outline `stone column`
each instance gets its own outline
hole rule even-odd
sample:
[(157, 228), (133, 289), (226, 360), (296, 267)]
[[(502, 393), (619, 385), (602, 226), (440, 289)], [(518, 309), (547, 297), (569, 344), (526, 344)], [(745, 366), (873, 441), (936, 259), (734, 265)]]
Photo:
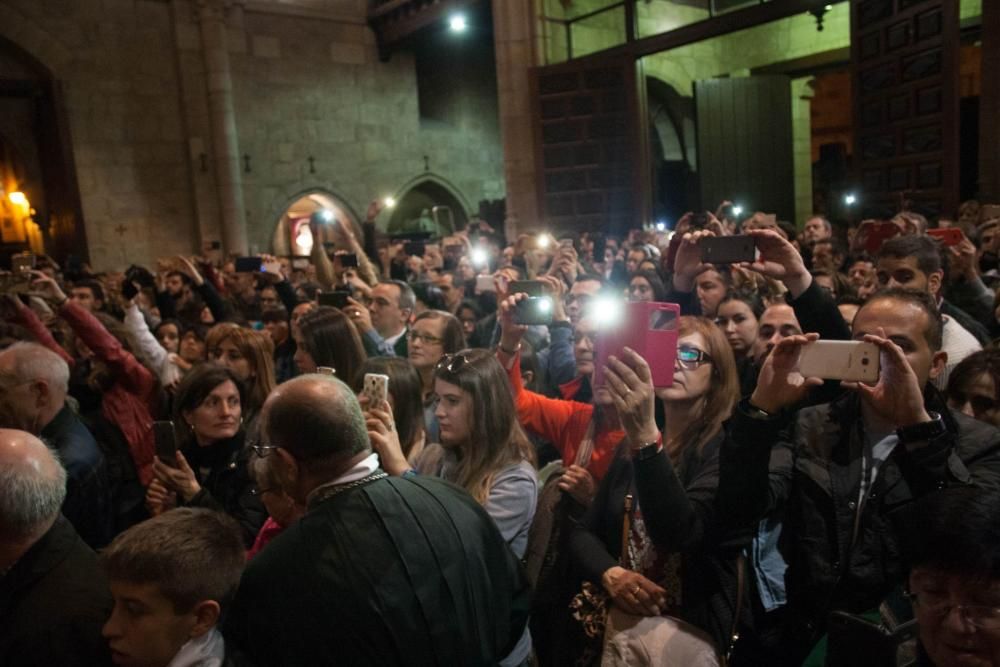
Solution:
[(507, 237), (514, 239), (519, 231), (536, 226), (541, 222), (538, 200), (535, 154), (537, 149), (534, 141), (529, 68), (536, 64), (534, 34), (535, 9), (532, 0), (506, 0), (492, 3), (498, 88), (500, 127), (503, 145), (506, 191)]
[(224, 251), (246, 254), (248, 248), (242, 180), (241, 161), (235, 119), (225, 17), (227, 9), (233, 4), (232, 0), (196, 0), (201, 35), (212, 140), (212, 160), (218, 193)]
[(811, 101), (814, 95), (814, 91), (811, 85), (813, 76), (791, 80), (793, 153), (795, 200), (795, 211), (796, 219), (792, 221), (799, 228), (813, 213), (812, 147), (811, 120)]
[(982, 86), (980, 100), (979, 169), (980, 200), (987, 203), (1000, 203), (1000, 125), (996, 122), (1000, 116), (1000, 88), (997, 84), (1000, 79), (1000, 3), (995, 0), (987, 0), (982, 3)]

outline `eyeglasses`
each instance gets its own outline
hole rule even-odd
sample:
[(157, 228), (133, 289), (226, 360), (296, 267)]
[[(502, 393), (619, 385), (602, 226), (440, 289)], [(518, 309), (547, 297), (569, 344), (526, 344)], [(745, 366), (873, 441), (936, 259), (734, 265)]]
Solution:
[(435, 344), (439, 345), (443, 344), (444, 340), (443, 338), (421, 333), (412, 329), (407, 332), (407, 338), (410, 342), (421, 341), (428, 344)]
[(259, 489), (255, 487), (251, 487), (250, 490), (251, 495), (256, 496), (261, 496), (266, 493), (277, 491), (273, 488)]
[(915, 607), (919, 607), (924, 613), (942, 618), (946, 617), (953, 609), (957, 610), (962, 619), (973, 626), (984, 629), (1000, 629), (1000, 607), (994, 607), (983, 605), (957, 605), (951, 604), (949, 596), (925, 591), (906, 592), (906, 595)]
[(564, 297), (564, 304), (568, 306), (575, 302), (579, 301), (581, 307), (585, 307), (592, 299), (592, 296), (588, 294), (581, 294), (579, 295), (568, 293)]
[(449, 373), (455, 373), (471, 361), (462, 353), (447, 354), (439, 361), (435, 368), (435, 371), (443, 370)]
[(600, 336), (597, 332), (590, 332), (574, 331), (573, 340), (575, 344), (580, 344), (584, 339), (588, 340), (595, 346)]
[(258, 458), (265, 458), (281, 448), (280, 447), (271, 445), (257, 443), (249, 445)]
[(712, 361), (711, 357), (705, 352), (697, 348), (689, 346), (678, 346), (676, 359), (681, 367), (686, 370), (695, 370), (701, 363), (707, 363)]

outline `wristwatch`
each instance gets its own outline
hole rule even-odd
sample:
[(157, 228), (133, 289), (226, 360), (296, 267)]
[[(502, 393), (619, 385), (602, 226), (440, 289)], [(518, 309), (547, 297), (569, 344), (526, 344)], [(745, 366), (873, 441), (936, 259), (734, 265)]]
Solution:
[(662, 434), (660, 434), (655, 441), (644, 443), (632, 449), (632, 456), (634, 461), (644, 461), (654, 457), (662, 451)]
[(948, 430), (941, 415), (935, 412), (928, 412), (932, 420), (903, 427), (897, 429), (896, 434), (900, 441), (907, 442), (915, 442), (934, 439), (944, 434)]
[(777, 415), (768, 412), (752, 404), (748, 398), (744, 402), (744, 411), (750, 418), (758, 420), (770, 420), (777, 416)]

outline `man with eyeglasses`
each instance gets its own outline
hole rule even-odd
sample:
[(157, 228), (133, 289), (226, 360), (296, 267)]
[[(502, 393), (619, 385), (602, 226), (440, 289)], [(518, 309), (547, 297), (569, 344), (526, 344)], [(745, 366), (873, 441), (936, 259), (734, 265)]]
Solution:
[(395, 279), (378, 283), (371, 291), (368, 307), (349, 298), (349, 304), (345, 311), (357, 327), (362, 336), (362, 341), (368, 356), (408, 357), (407, 336), (408, 327), (415, 305), (415, 296), (413, 290), (407, 283)]
[(364, 416), (351, 389), (333, 377), (308, 374), (281, 384), (267, 399), (261, 414), (267, 443), (257, 447), (271, 459), (285, 491), (308, 510), (295, 526), (279, 535), (247, 565), (224, 628), (225, 638), (260, 665), (492, 665), (511, 652), (526, 627), (531, 585), (489, 514), (466, 492), (430, 475), (387, 476), (371, 448)]
[(777, 343), (762, 367), (754, 392), (733, 411), (728, 438), (720, 453), (720, 478), (717, 504), (720, 515), (734, 526), (755, 527), (763, 517), (783, 516), (781, 543), (788, 570), (783, 577), (787, 606), (777, 622), (778, 640), (769, 646), (756, 645), (749, 633), (742, 649), (752, 656), (749, 664), (800, 665), (826, 630), (828, 615), (835, 609), (860, 614), (877, 608), (887, 594), (902, 583), (904, 577), (892, 515), (916, 499), (949, 486), (1000, 487), (1000, 431), (949, 408), (931, 383), (943, 370), (947, 355), (941, 351), (942, 322), (934, 300), (927, 293), (893, 289), (877, 293), (856, 313), (853, 338), (875, 344), (880, 349), (880, 375), (876, 384), (843, 383), (848, 392), (832, 402), (791, 411), (821, 379), (803, 378), (796, 369), (801, 348), (818, 338), (816, 333), (789, 336)]

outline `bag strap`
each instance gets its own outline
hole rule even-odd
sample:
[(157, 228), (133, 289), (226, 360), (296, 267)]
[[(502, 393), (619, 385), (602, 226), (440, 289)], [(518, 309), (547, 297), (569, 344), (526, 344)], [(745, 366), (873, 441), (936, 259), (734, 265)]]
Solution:
[(727, 665), (730, 661), (736, 644), (739, 639), (739, 628), (740, 618), (744, 602), (744, 595), (746, 564), (747, 561), (745, 553), (741, 552), (736, 560), (737, 578), (737, 587), (735, 611), (730, 633), (728, 646), (722, 662), (723, 666)]
[(624, 510), (621, 542), (621, 553), (619, 561), (620, 565), (626, 569), (630, 569), (628, 560), (629, 556), (629, 543), (631, 524), (631, 516), (633, 504), (633, 498), (632, 494), (627, 494), (624, 499)]
[(596, 420), (591, 418), (584, 436), (578, 449), (574, 463), (584, 468), (588, 466), (592, 457), (594, 446), (594, 442), (596, 435)]

